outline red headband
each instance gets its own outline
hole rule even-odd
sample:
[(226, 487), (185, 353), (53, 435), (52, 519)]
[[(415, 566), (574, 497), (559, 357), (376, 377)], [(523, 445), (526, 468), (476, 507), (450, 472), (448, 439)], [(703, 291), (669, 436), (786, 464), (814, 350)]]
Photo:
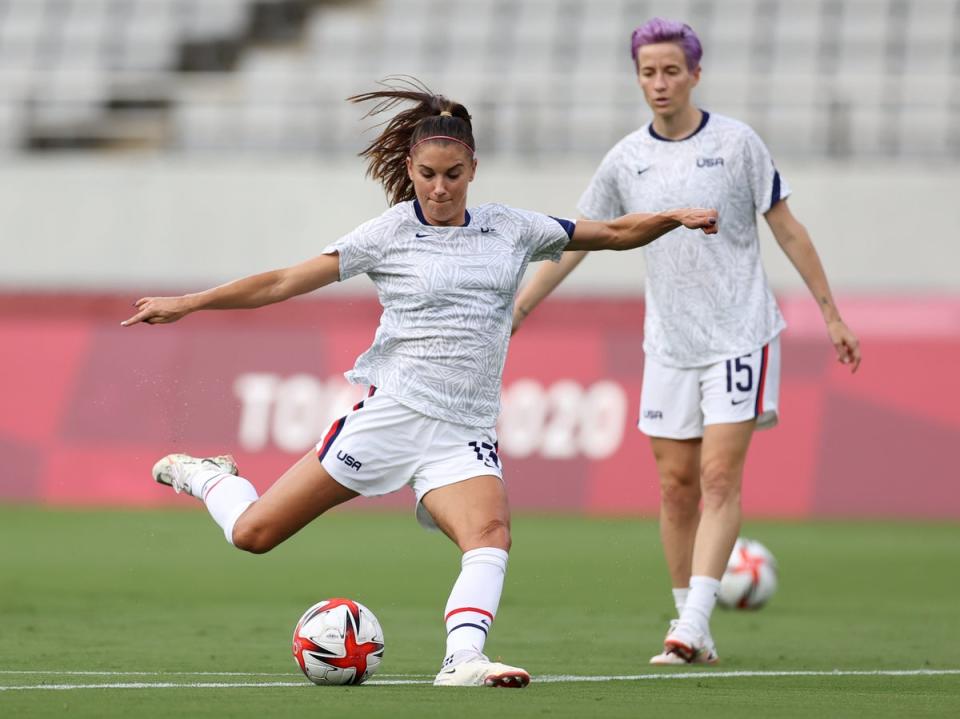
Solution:
[(431, 140), (442, 140), (454, 142), (461, 144), (469, 150), (472, 156), (475, 155), (475, 149), (465, 142), (455, 137), (443, 135), (436, 135), (423, 138), (415, 143), (410, 148), (409, 152), (411, 155), (413, 151), (418, 145)]

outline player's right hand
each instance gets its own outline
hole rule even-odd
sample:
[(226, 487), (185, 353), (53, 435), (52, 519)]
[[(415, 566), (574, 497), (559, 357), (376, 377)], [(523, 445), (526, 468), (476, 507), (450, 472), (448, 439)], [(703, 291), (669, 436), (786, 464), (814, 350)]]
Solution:
[(121, 323), (121, 326), (130, 326), (138, 323), (155, 324), (173, 323), (189, 313), (190, 309), (185, 297), (146, 297), (138, 300), (134, 303), (137, 313)]

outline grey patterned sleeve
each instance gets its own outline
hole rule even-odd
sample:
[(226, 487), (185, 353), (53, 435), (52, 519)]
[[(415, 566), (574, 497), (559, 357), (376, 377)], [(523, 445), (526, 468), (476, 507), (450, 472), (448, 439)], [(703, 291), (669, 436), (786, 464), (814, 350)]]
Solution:
[(775, 166), (769, 151), (762, 139), (752, 130), (747, 131), (744, 150), (745, 154), (744, 168), (757, 211), (762, 214), (766, 213), (778, 202), (791, 194), (791, 190)]
[(570, 221), (535, 212), (524, 213), (528, 219), (527, 227), (524, 233), (524, 238), (528, 247), (528, 253), (531, 261), (539, 261), (546, 260), (559, 261), (562, 253), (572, 237), (575, 224)]
[(322, 254), (331, 254), (335, 252), (339, 254), (340, 281), (374, 270), (382, 260), (383, 254), (384, 235), (382, 217), (363, 224), (323, 249)]

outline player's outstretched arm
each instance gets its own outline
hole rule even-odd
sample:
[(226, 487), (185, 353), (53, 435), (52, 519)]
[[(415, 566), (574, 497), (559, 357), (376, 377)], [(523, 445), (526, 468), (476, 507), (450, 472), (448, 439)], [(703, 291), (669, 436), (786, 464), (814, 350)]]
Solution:
[(856, 372), (861, 362), (861, 353), (858, 339), (841, 318), (820, 259), (807, 230), (793, 215), (784, 199), (776, 204), (764, 215), (779, 245), (799, 273), (820, 307), (831, 340), (837, 353), (838, 361), (851, 367), (851, 372)]
[(174, 297), (144, 297), (135, 302), (136, 314), (121, 323), (122, 327), (139, 323), (158, 324), (175, 322), (190, 313), (205, 309), (246, 309), (255, 308), (283, 301), (297, 295), (303, 294), (339, 280), (339, 256), (335, 253), (321, 255), (291, 267), (266, 272), (236, 280), (202, 292)]
[(693, 208), (684, 208), (655, 213), (638, 213), (630, 214), (608, 221), (584, 220), (577, 222), (572, 239), (565, 249), (590, 251), (603, 250), (628, 250), (646, 245), (668, 232), (681, 226), (691, 229), (700, 229), (707, 234), (715, 234), (717, 230), (718, 213), (715, 209)]
[(562, 258), (556, 265), (545, 263), (539, 268), (529, 283), (520, 291), (515, 300), (512, 327), (512, 333), (516, 332), (520, 325), (536, 306), (552, 292), (583, 259), (586, 251), (609, 249), (617, 250), (630, 249), (647, 244), (667, 232), (680, 226), (704, 230), (708, 235), (717, 232), (717, 214), (715, 210), (695, 209), (682, 209), (653, 214), (629, 214), (611, 221), (578, 220), (571, 240), (567, 245)]

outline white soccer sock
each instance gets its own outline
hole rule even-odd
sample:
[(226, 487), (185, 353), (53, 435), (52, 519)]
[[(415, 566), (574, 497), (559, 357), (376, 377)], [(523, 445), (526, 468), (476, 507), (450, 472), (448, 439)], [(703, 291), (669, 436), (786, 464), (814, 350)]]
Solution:
[(678, 618), (682, 613), (690, 591), (689, 587), (685, 587), (681, 588), (673, 588), (672, 592)]
[(243, 478), (212, 468), (199, 470), (191, 480), (191, 493), (202, 499), (214, 520), (223, 530), (228, 543), (233, 544), (232, 534), (235, 523), (241, 515), (258, 497), (257, 491), (249, 481)]
[(445, 620), (447, 632), (447, 640), (444, 666), (455, 664), (462, 658), (478, 653), (482, 654), (488, 631), (496, 614), (501, 596), (509, 553), (501, 549), (486, 547), (465, 552), (462, 557), (461, 572), (453, 587), (445, 609)]
[(690, 580), (690, 587), (686, 602), (680, 616), (681, 623), (686, 624), (705, 634), (709, 634), (709, 621), (716, 603), (720, 585), (720, 581), (708, 576), (693, 576)]

